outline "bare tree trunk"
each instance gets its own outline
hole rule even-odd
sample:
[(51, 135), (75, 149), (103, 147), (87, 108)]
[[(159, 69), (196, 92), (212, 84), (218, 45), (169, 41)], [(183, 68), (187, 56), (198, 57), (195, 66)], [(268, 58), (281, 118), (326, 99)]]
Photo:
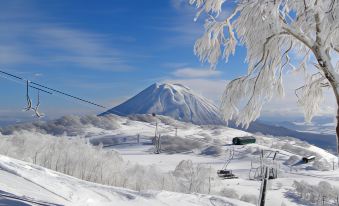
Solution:
[(338, 163), (339, 165), (339, 94), (338, 90), (337, 85), (336, 83), (330, 82), (331, 85), (334, 92), (334, 93), (336, 100), (337, 104), (337, 108), (336, 121), (337, 121), (336, 128), (336, 143), (337, 149), (336, 147), (337, 151)]
[[(337, 157), (339, 158), (339, 95), (337, 85), (332, 83), (331, 81), (330, 83), (334, 92), (335, 98), (336, 98), (337, 106), (337, 113), (336, 117), (337, 121), (337, 125), (335, 129), (336, 134), (337, 150)], [(339, 163), (339, 159), (338, 160), (338, 165)]]
[[(336, 129), (336, 136), (337, 150), (337, 154), (339, 158), (339, 104), (336, 106), (338, 107), (337, 110), (337, 114), (336, 118), (337, 122)], [(338, 163), (339, 165), (339, 162)]]
[[(329, 76), (327, 74), (326, 77), (328, 80), (332, 88), (336, 99), (337, 107), (337, 111), (336, 118), (337, 122), (336, 127), (336, 136), (337, 156), (339, 158), (339, 93), (338, 83), (331, 78), (327, 77)], [(339, 163), (339, 159), (338, 160), (338, 165)]]
[[(336, 116), (337, 122), (336, 130), (337, 156), (339, 158), (339, 90), (338, 83), (339, 81), (337, 77), (332, 73), (336, 72), (331, 63), (331, 60), (329, 54), (325, 52), (321, 52), (319, 47), (315, 46), (313, 49), (313, 52), (315, 56), (316, 57), (321, 69), (324, 73), (324, 74), (330, 85), (333, 90), (336, 99), (337, 107), (337, 112)], [(318, 45), (322, 45), (319, 41), (322, 41), (321, 40), (317, 38), (317, 40)], [(339, 163), (339, 159), (338, 160), (338, 165)]]

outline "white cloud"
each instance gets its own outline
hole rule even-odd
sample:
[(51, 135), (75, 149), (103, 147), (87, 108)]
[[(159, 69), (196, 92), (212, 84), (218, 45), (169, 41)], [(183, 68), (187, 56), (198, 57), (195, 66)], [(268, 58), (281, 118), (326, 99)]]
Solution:
[(67, 62), (81, 66), (87, 68), (101, 70), (126, 70), (131, 69), (122, 57), (121, 51), (105, 45), (108, 44), (104, 41), (105, 37), (101, 35), (88, 32), (61, 27), (46, 27), (48, 28), (43, 28), (37, 31), (38, 35), (40, 36), (39, 40), (40, 44), (45, 46), (48, 49), (61, 50), (59, 51), (63, 54), (61, 55), (56, 54), (50, 61), (55, 62)]
[(179, 10), (183, 9), (185, 5), (188, 5), (188, 0), (171, 0), (171, 3), (172, 7), (173, 7), (178, 10)]
[(9, 21), (0, 23), (0, 60), (1, 64), (6, 65), (31, 64), (49, 66), (56, 66), (62, 64), (68, 64), (84, 68), (98, 70), (104, 70), (122, 71), (134, 69), (127, 63), (126, 54), (122, 51), (111, 46), (112, 42), (110, 41), (113, 37), (78, 29), (71, 28), (62, 25), (46, 24), (13, 20), (13, 22)]
[(44, 75), (41, 73), (34, 73), (35, 78), (36, 77), (40, 77)]
[(1, 46), (0, 44), (0, 60), (1, 64), (7, 65), (10, 64), (31, 63), (36, 61), (36, 59), (22, 48), (18, 45), (13, 44), (11, 45), (2, 44)]
[(187, 65), (187, 63), (183, 62), (165, 62), (167, 63), (163, 63), (162, 66), (168, 68), (172, 69), (177, 68), (186, 67)]
[(180, 68), (182, 69), (178, 69), (172, 74), (176, 76), (176, 77), (185, 78), (198, 78), (211, 77), (220, 76), (221, 72), (217, 70), (206, 69), (188, 68)]

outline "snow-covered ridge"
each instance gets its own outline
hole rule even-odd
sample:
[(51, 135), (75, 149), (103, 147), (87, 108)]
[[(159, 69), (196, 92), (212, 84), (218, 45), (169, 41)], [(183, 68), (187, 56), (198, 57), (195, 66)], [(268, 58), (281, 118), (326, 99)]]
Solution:
[(149, 114), (156, 113), (154, 114), (169, 116), (175, 119), (200, 125), (205, 125), (212, 124), (217, 125), (224, 124), (218, 113), (218, 109), (207, 99), (197, 94), (187, 87), (180, 84), (170, 84), (166, 83), (162, 84), (155, 83), (127, 101), (103, 113), (102, 115), (111, 114), (125, 115), (138, 114)]

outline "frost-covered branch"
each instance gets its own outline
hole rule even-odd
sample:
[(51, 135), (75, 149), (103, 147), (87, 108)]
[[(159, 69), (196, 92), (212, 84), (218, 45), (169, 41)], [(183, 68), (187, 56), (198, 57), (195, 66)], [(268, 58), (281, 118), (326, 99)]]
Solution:
[[(328, 87), (329, 85), (325, 77), (320, 73), (316, 73), (316, 74), (307, 77), (306, 80), (305, 85), (297, 89), (296, 90), (296, 94), (298, 98), (298, 103), (305, 108), (304, 112), (306, 121), (310, 122), (313, 116), (319, 109), (321, 102), (322, 104), (323, 98), (323, 92), (322, 88), (324, 87)], [(301, 90), (301, 95), (297, 95), (299, 90)]]
[[(205, 62), (207, 61), (214, 69), (218, 61), (221, 56), (227, 61), (230, 54), (234, 54), (237, 44), (237, 40), (234, 31), (233, 26), (231, 23), (232, 18), (239, 12), (239, 9), (235, 9), (230, 16), (221, 22), (216, 21), (215, 18), (209, 18), (205, 23), (205, 34), (195, 42), (194, 51), (196, 55), (200, 58), (200, 61)], [(227, 38), (225, 37), (224, 30), (225, 27), (227, 27), (229, 37)], [(218, 11), (219, 7), (212, 10), (208, 7), (208, 11)], [(200, 10), (197, 15), (198, 17), (202, 10)], [(205, 1), (205, 5), (208, 1)], [(225, 50), (222, 52), (222, 48)], [(194, 0), (190, 3), (195, 2)], [(200, 6), (200, 4), (196, 3)]]
[[(228, 5), (234, 7), (233, 11), (228, 17), (221, 19), (218, 15), (228, 2), (224, 0), (190, 0), (190, 2), (198, 8), (197, 17), (204, 12), (208, 15), (205, 25), (205, 32), (202, 37), (198, 39), (194, 47), (195, 54), (199, 57), (202, 62), (207, 62), (215, 69), (218, 61), (223, 59), (227, 62), (231, 54), (234, 54), (238, 45), (244, 46), (247, 50), (246, 62), (248, 66), (248, 71), (246, 75), (229, 82), (221, 99), (221, 111), (225, 120), (237, 118), (237, 124), (241, 124), (247, 127), (249, 123), (259, 117), (263, 105), (276, 95), (283, 96), (283, 74), (288, 70), (301, 69), (305, 71), (311, 66), (313, 59), (317, 60), (318, 69), (324, 76), (317, 80), (307, 77), (299, 103), (304, 107), (306, 119), (310, 119), (319, 109), (322, 98), (322, 87), (330, 85), (339, 100), (339, 77), (334, 66), (332, 65), (331, 52), (338, 53), (339, 31), (339, 1), (329, 0), (318, 0), (302, 1), (280, 0), (273, 1), (269, 0), (238, 0)], [(291, 52), (298, 53), (303, 59), (295, 58), (291, 59)], [(292, 64), (299, 65), (296, 67)]]

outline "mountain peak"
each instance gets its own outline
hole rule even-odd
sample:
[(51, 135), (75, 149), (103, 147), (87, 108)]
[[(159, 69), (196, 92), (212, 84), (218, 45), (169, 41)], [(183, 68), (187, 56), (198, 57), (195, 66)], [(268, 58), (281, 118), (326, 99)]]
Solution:
[(180, 90), (184, 89), (187, 90), (191, 90), (190, 88), (181, 84), (177, 83), (167, 83), (169, 82), (160, 83), (156, 82), (158, 83), (153, 83), (155, 84), (151, 85), (151, 87), (162, 88), (169, 88), (175, 90)]
[(219, 125), (224, 123), (219, 116), (217, 108), (210, 101), (203, 97), (194, 93), (191, 89), (181, 84), (163, 83), (155, 83), (125, 102), (109, 110), (102, 114), (103, 115), (112, 113), (125, 116), (135, 114), (148, 114), (155, 113), (159, 115), (169, 116), (180, 121), (190, 122), (203, 125), (206, 124), (217, 124)]

